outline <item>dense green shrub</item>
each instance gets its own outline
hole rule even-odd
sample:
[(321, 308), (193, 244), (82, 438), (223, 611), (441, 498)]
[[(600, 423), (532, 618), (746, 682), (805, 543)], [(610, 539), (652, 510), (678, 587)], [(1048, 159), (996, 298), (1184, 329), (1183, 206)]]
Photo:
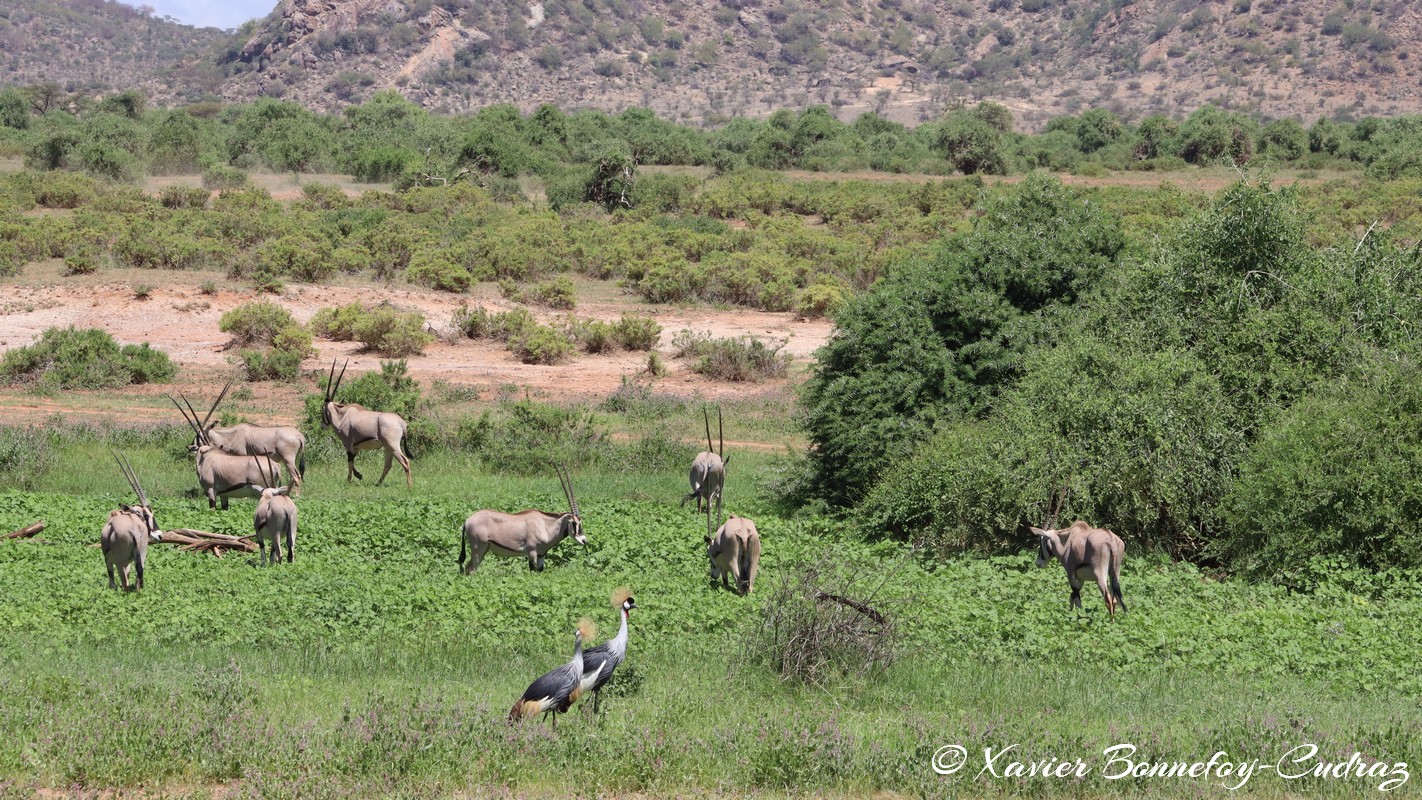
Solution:
[(243, 171), (234, 167), (218, 164), (209, 167), (202, 172), (202, 187), (208, 190), (225, 191), (246, 189), (249, 185), (247, 174)]
[(623, 349), (633, 351), (654, 349), (658, 343), (662, 328), (652, 317), (624, 314), (618, 321), (612, 324), (612, 335), (617, 344)]
[(163, 351), (151, 348), (147, 344), (119, 346), (109, 334), (101, 330), (51, 327), (45, 330), (35, 344), (9, 349), (0, 365), (0, 376), (9, 383), (23, 383), (45, 390), (110, 388), (132, 384), (167, 382), (177, 374), (177, 368)]
[(356, 324), (364, 316), (366, 309), (361, 303), (357, 302), (343, 307), (325, 307), (318, 310), (311, 320), (310, 325), (312, 331), (315, 335), (336, 341), (350, 341), (354, 339)]
[(534, 324), (509, 339), (510, 348), (523, 363), (532, 364), (554, 365), (565, 362), (576, 351), (576, 345), (565, 333), (549, 326)]
[(278, 304), (268, 301), (254, 301), (234, 308), (224, 313), (219, 322), (219, 330), (233, 335), (229, 346), (244, 346), (256, 343), (272, 345), (281, 331), (298, 325), (290, 312)]
[(1022, 354), (1040, 335), (1044, 317), (1054, 308), (1073, 304), (1119, 255), (1126, 244), (1119, 225), (1099, 208), (1050, 178), (1034, 175), (1006, 194), (987, 203), (972, 233), (948, 239), (936, 260), (905, 263), (839, 311), (835, 333), (818, 357), (818, 364), (805, 389), (806, 421), (822, 493), (837, 502), (850, 502), (869, 490), (881, 468), (924, 439), (938, 421), (982, 413), (1020, 372)]
[(174, 209), (200, 209), (204, 207), (210, 198), (209, 189), (184, 186), (175, 184), (163, 188), (159, 198), (162, 205), (167, 208)]
[(426, 332), (424, 315), (417, 312), (402, 312), (392, 307), (382, 305), (367, 310), (355, 321), (352, 332), (354, 340), (361, 342), (367, 350), (389, 357), (395, 358), (421, 354), (426, 346), (434, 341), (435, 336)]
[(1422, 540), (1415, 535), (1416, 520), (1422, 515), (1422, 494), (1415, 488), (1422, 469), (1422, 430), (1414, 423), (1422, 409), (1422, 372), (1414, 359), (1384, 361), (1354, 382), (1324, 386), (1266, 425), (1239, 464), (1239, 474), (1223, 504), (1223, 534), (1211, 544), (1210, 554), (1251, 575), (1298, 584), (1316, 558), (1377, 569), (1396, 567), (1413, 570), (1422, 565)]
[(438, 290), (462, 293), (468, 291), (472, 279), (469, 271), (462, 266), (451, 261), (445, 253), (437, 252), (421, 251), (412, 256), (406, 276), (410, 282)]

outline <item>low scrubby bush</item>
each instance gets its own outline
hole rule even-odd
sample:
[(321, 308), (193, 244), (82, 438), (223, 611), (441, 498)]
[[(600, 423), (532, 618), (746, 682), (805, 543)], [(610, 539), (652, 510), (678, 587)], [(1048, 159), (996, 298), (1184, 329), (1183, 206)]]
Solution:
[(617, 322), (612, 324), (614, 339), (621, 348), (631, 351), (646, 351), (655, 348), (659, 340), (662, 328), (652, 317), (624, 314)]
[(110, 388), (132, 384), (167, 382), (177, 374), (177, 368), (165, 353), (146, 344), (119, 346), (112, 336), (100, 329), (77, 329), (72, 326), (68, 328), (53, 327), (45, 330), (37, 343), (8, 351), (0, 365), (0, 375), (6, 382), (28, 384), (44, 390)]
[(385, 304), (364, 310), (353, 321), (351, 328), (351, 338), (362, 343), (368, 351), (394, 358), (421, 354), (427, 345), (434, 341), (435, 336), (426, 332), (424, 316), (417, 312), (403, 312)]
[(298, 325), (290, 312), (278, 304), (267, 301), (254, 301), (234, 308), (223, 314), (219, 323), (219, 331), (233, 335), (228, 347), (254, 344), (272, 345), (277, 337), (284, 329)]
[(460, 293), (467, 292), (473, 278), (467, 269), (451, 260), (445, 253), (421, 251), (413, 255), (405, 276), (411, 283), (439, 290)]
[(737, 382), (754, 381), (784, 377), (787, 373), (791, 357), (780, 352), (786, 343), (768, 344), (753, 337), (712, 338), (709, 334), (683, 330), (673, 340), (677, 358), (693, 359), (692, 370), (713, 379)]
[(552, 365), (565, 362), (576, 351), (576, 345), (566, 334), (552, 327), (534, 323), (509, 340), (510, 348), (523, 363), (532, 364)]

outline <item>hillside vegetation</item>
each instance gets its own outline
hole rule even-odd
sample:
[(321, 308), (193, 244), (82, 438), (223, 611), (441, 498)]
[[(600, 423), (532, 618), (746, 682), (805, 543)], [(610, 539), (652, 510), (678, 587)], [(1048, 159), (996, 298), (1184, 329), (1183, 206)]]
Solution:
[(870, 109), (905, 124), (933, 120), (967, 100), (990, 99), (1010, 106), (1029, 129), (1038, 130), (1050, 118), (1100, 105), (1132, 119), (1156, 113), (1180, 117), (1210, 103), (1270, 118), (1416, 114), (1421, 64), (1410, 48), (1422, 35), (1422, 21), (1404, 0), (1340, 3), (1335, 0), (1235, 0), (1200, 4), (1191, 0), (875, 0), (861, 3), (807, 3), (800, 0), (395, 0), (286, 0), (230, 35), (173, 24), (109, 0), (80, 3), (22, 0), (0, 15), (0, 42), (7, 43), (13, 82), (47, 82), (87, 91), (141, 86), (161, 102), (276, 97), (327, 110), (393, 87), (427, 108), (465, 112), (505, 101), (528, 113), (542, 102), (612, 111), (645, 106), (677, 121), (716, 124), (737, 116), (764, 117), (777, 109), (827, 105), (846, 120)]

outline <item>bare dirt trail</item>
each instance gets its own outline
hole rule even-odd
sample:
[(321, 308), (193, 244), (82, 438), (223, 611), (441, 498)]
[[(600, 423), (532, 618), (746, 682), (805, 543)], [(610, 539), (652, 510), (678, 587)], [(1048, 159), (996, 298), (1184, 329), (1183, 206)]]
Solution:
[[(168, 353), (181, 367), (177, 384), (131, 388), (123, 393), (127, 403), (109, 393), (76, 392), (43, 397), (12, 388), (0, 390), (0, 416), (14, 423), (66, 412), (100, 419), (122, 414), (127, 419), (167, 420), (172, 415), (164, 394), (173, 390), (206, 395), (212, 385), (237, 374), (236, 358), (218, 324), (224, 312), (255, 299), (269, 299), (287, 308), (298, 321), (308, 322), (320, 308), (358, 302), (370, 305), (386, 301), (402, 309), (420, 311), (439, 338), (420, 355), (408, 358), (410, 373), (428, 388), (438, 381), (459, 387), (477, 387), (485, 397), (511, 392), (556, 401), (599, 399), (616, 390), (625, 377), (645, 377), (648, 355), (640, 351), (593, 355), (579, 353), (568, 363), (552, 366), (523, 364), (501, 344), (450, 337), (449, 320), (460, 304), (482, 305), (492, 312), (514, 307), (487, 284), (466, 295), (370, 284), (332, 285), (290, 285), (284, 294), (259, 296), (250, 291), (220, 290), (208, 295), (198, 287), (205, 276), (143, 272), (131, 283), (103, 273), (77, 282), (47, 275), (45, 265), (30, 265), (31, 274), (0, 288), (0, 352), (32, 343), (48, 327), (103, 328), (121, 344), (147, 343)], [(663, 328), (658, 347), (668, 372), (656, 382), (657, 392), (719, 400), (753, 396), (789, 386), (812, 360), (815, 350), (827, 341), (832, 325), (826, 320), (799, 321), (791, 314), (681, 306), (648, 305), (620, 293), (611, 283), (578, 281), (579, 305), (570, 313), (531, 308), (540, 322), (555, 322), (568, 314), (613, 322), (628, 312), (652, 316)], [(744, 384), (711, 381), (691, 371), (689, 363), (673, 358), (672, 338), (685, 328), (719, 337), (750, 336), (781, 343), (794, 359), (790, 379)], [(313, 373), (334, 358), (350, 359), (350, 374), (379, 369), (380, 356), (362, 352), (359, 343), (316, 340), (317, 356), (304, 363)], [(251, 406), (268, 407), (281, 418), (305, 389), (278, 384), (253, 384)], [(153, 286), (145, 299), (135, 298), (134, 287), (140, 278)]]

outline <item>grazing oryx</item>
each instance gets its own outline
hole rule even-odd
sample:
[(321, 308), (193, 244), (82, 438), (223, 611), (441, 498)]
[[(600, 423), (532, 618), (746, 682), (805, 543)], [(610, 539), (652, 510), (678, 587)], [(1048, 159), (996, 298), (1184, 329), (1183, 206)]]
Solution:
[(761, 546), (759, 534), (752, 520), (732, 514), (714, 534), (709, 534), (710, 518), (708, 513), (707, 555), (710, 561), (710, 576), (713, 583), (719, 577), (724, 588), (728, 586), (727, 575), (735, 582), (735, 590), (744, 595), (751, 593), (758, 568)]
[(1119, 584), (1120, 572), (1124, 556), (1123, 541), (1109, 529), (1091, 527), (1088, 523), (1079, 520), (1063, 530), (1030, 528), (1039, 540), (1039, 552), (1035, 563), (1039, 567), (1045, 567), (1053, 557), (1064, 565), (1071, 588), (1070, 607), (1082, 608), (1080, 593), (1084, 582), (1093, 576), (1101, 592), (1109, 614), (1113, 619), (1117, 606), (1123, 612), (1127, 611)]
[[(208, 444), (202, 444), (196, 448), (195, 467), (204, 495), (208, 498), (210, 510), (215, 508), (220, 499), (222, 509), (227, 511), (229, 498), (234, 496), (253, 497), (260, 496), (263, 490), (279, 483), (281, 478), (281, 468), (273, 462), (270, 456), (242, 456), (230, 454)], [(194, 413), (192, 420), (185, 416), (200, 441), (205, 441), (203, 432)], [(265, 462), (265, 468), (261, 467), (259, 462)]]
[[(265, 564), (275, 564), (281, 561), (281, 539), (285, 537), (287, 562), (291, 563), (294, 558), (294, 546), (297, 528), (297, 507), (289, 496), (291, 486), (279, 486), (275, 475), (268, 475), (266, 482), (268, 488), (263, 489), (254, 516), (254, 525), (257, 541), (263, 552), (259, 558)], [(271, 544), (270, 562), (266, 558), (266, 541), (269, 537)], [(261, 469), (260, 458), (254, 456), (253, 460)]]
[(697, 502), (696, 509), (699, 514), (703, 508), (703, 500), (708, 513), (714, 498), (716, 505), (716, 515), (720, 516), (720, 502), (724, 484), (725, 468), (729, 462), (729, 457), (724, 456), (724, 433), (721, 412), (718, 406), (718, 434), (720, 438), (720, 453), (718, 454), (712, 444), (709, 423), (709, 411), (703, 409), (709, 451), (699, 453), (695, 458), (691, 467), (689, 478), (692, 491), (681, 499), (682, 506), (694, 497)]
[[(587, 546), (570, 477), (562, 467), (556, 467), (569, 505), (569, 512), (558, 514), (532, 509), (511, 513), (482, 509), (468, 518), (463, 527), (458, 563), (462, 566), (464, 574), (470, 574), (478, 567), (487, 553), (503, 557), (526, 557), (531, 571), (543, 571), (545, 553), (565, 537), (571, 537), (578, 543)], [(466, 550), (470, 560), (465, 564)]]
[[(210, 445), (235, 455), (265, 455), (279, 459), (284, 464), (293, 483), (292, 491), (298, 494), (303, 480), (305, 437), (298, 428), (289, 426), (262, 426), (244, 423), (224, 428), (216, 427), (211, 418), (230, 389), (230, 381), (223, 389), (205, 417), (197, 426), (201, 432), (189, 447), (191, 452), (204, 445)], [(189, 410), (194, 420), (198, 417), (189, 402), (187, 412), (169, 395), (170, 400), (186, 418)]]
[(405, 420), (395, 413), (372, 411), (354, 403), (339, 403), (335, 401), (348, 361), (342, 367), (339, 378), (335, 373), (335, 363), (333, 359), (322, 408), (322, 424), (333, 428), (345, 449), (348, 461), (348, 478), (364, 479), (353, 465), (358, 450), (383, 448), (385, 452), (385, 466), (377, 485), (382, 484), (392, 466), (392, 460), (398, 459), (406, 474), (408, 488), (412, 488), (409, 459), (402, 451), (401, 443), (407, 428)]
[(129, 591), (129, 567), (132, 562), (136, 569), (135, 589), (143, 589), (147, 546), (150, 539), (161, 541), (161, 534), (146, 496), (136, 475), (126, 460), (115, 453), (114, 456), (139, 501), (137, 505), (121, 504), (119, 508), (111, 512), (101, 534), (101, 544), (109, 579), (109, 588), (115, 588), (115, 570), (117, 566), (123, 590)]

